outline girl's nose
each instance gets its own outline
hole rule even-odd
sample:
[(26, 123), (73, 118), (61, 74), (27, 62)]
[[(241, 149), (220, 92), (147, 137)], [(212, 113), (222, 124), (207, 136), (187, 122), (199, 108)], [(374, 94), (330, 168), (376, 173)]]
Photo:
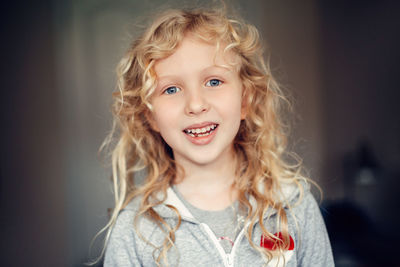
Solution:
[(186, 105), (185, 110), (186, 114), (191, 116), (203, 113), (204, 112), (208, 111), (209, 107), (209, 105), (204, 95), (202, 94), (201, 90), (197, 89), (189, 92), (186, 97)]

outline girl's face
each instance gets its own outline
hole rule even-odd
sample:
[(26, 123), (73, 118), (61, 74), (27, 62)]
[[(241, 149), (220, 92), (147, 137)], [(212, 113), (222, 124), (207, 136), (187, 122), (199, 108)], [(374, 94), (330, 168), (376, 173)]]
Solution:
[(246, 116), (242, 105), (242, 84), (235, 68), (231, 66), (233, 62), (238, 62), (237, 56), (231, 52), (225, 54), (220, 51), (216, 51), (216, 46), (201, 41), (190, 36), (186, 36), (172, 55), (164, 59), (157, 61), (154, 68), (157, 76), (157, 87), (152, 99), (153, 111), (152, 124), (154, 129), (159, 132), (167, 144), (172, 148), (175, 160), (179, 163), (185, 165), (185, 163), (200, 165), (214, 164), (232, 160), (233, 146), (233, 141), (238, 131), (241, 121)]

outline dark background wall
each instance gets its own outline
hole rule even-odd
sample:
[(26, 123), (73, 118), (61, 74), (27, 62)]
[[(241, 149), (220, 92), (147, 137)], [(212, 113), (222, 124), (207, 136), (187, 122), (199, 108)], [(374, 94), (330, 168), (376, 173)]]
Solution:
[(400, 127), (398, 99), (399, 95), (399, 73), (397, 65), (400, 55), (397, 48), (400, 43), (399, 31), (400, 27), (400, 21), (396, 13), (400, 5), (393, 1), (366, 1), (361, 4), (356, 1), (325, 2), (320, 3), (321, 25), (321, 59), (323, 70), (323, 103), (326, 116), (324, 122), (325, 136), (330, 141), (326, 143), (326, 162), (325, 175), (334, 179), (343, 175), (337, 167), (341, 157), (350, 152), (357, 149), (361, 142), (366, 141), (375, 154), (376, 159), (385, 170), (396, 171), (400, 158)]
[[(323, 175), (327, 185), (329, 195), (338, 201), (328, 209), (332, 216), (327, 216), (332, 222), (330, 226), (332, 232), (337, 234), (331, 237), (337, 246), (336, 253), (338, 257), (349, 252), (356, 254), (352, 259), (356, 258), (365, 266), (399, 266), (393, 257), (395, 242), (400, 236), (396, 230), (400, 222), (400, 217), (397, 213), (400, 201), (400, 108), (398, 100), (400, 96), (399, 85), (400, 80), (398, 64), (400, 57), (400, 21), (397, 12), (400, 8), (399, 1), (321, 1), (319, 5), (321, 24), (321, 53), (323, 89), (324, 122), (323, 126), (325, 139)], [(338, 220), (334, 216), (343, 218)]]
[[(97, 149), (109, 129), (110, 119), (108, 112), (114, 80), (113, 69), (128, 40), (123, 34), (132, 24), (131, 17), (139, 16), (162, 2), (139, 3), (132, 1), (46, 1), (10, 3), (4, 6), (1, 21), (1, 124), (0, 206), (1, 210), (1, 266), (81, 266), (86, 257), (90, 239), (106, 221), (106, 209), (112, 205), (107, 172), (97, 158)], [(303, 158), (313, 178), (318, 181), (324, 191), (323, 209), (331, 236), (338, 266), (379, 266), (383, 262), (388, 266), (396, 266), (387, 255), (393, 250), (400, 218), (396, 213), (399, 205), (400, 141), (399, 74), (397, 65), (400, 58), (400, 20), (398, 16), (399, 4), (395, 1), (254, 1), (235, 2), (241, 13), (259, 28), (273, 53), (273, 64), (294, 96), (297, 119), (293, 132), (292, 146)], [(356, 238), (360, 243), (349, 241)]]
[(34, 3), (10, 2), (2, 7), (1, 33), (1, 135), (0, 196), (1, 218), (1, 266), (63, 266), (67, 260), (66, 252), (65, 209), (64, 182), (62, 178), (60, 157), (63, 143), (60, 138), (58, 114), (58, 92), (55, 85), (56, 76), (54, 54), (52, 11), (51, 1), (39, 1)]

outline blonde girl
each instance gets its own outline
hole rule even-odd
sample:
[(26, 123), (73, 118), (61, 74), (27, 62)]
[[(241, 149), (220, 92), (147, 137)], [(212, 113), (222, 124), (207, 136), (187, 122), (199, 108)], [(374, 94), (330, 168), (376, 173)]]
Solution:
[[(131, 46), (119, 64), (118, 73), (119, 92), (115, 93), (114, 113), (118, 137), (112, 153), (113, 178), (115, 193), (115, 208), (107, 228), (104, 266), (334, 266), (328, 237), (318, 206), (308, 189), (306, 179), (300, 175), (300, 166), (286, 163), (285, 139), (280, 118), (283, 97), (278, 85), (264, 64), (258, 31), (253, 26), (227, 17), (223, 10), (170, 10), (158, 15), (153, 23)], [(144, 174), (143, 181), (138, 181), (138, 171)]]

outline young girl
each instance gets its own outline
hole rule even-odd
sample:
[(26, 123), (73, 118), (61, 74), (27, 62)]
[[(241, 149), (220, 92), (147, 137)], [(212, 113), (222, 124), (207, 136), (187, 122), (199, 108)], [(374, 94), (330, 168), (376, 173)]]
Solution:
[[(158, 16), (151, 26), (134, 42), (119, 66), (119, 92), (115, 93), (114, 116), (119, 129), (119, 137), (112, 154), (113, 175), (116, 205), (109, 224), (104, 262), (106, 266), (334, 266), (328, 236), (318, 206), (309, 191), (306, 179), (300, 175), (300, 166), (285, 163), (285, 137), (280, 119), (281, 102), (285, 100), (270, 72), (264, 65), (258, 32), (253, 26), (227, 18), (223, 11), (189, 10), (169, 10)], [(140, 169), (145, 171), (143, 182), (136, 177)]]

